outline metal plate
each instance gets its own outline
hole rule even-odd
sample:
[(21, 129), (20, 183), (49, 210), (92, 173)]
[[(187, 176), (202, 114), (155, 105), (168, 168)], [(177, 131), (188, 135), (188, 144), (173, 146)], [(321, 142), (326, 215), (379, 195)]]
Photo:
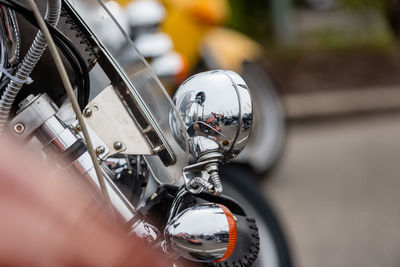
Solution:
[[(90, 116), (85, 116), (85, 121), (105, 144), (110, 150), (108, 156), (110, 156), (118, 153), (127, 154), (132, 154), (149, 155), (153, 154), (152, 150), (143, 136), (141, 132), (132, 118), (125, 108), (116, 92), (114, 91), (113, 86), (110, 86), (105, 89), (90, 102), (85, 110), (90, 112)], [(120, 149), (116, 149), (115, 143), (120, 141), (122, 145)]]
[(98, 47), (100, 52), (98, 63), (110, 79), (121, 101), (132, 117), (153, 150), (158, 156), (146, 156), (146, 160), (159, 183), (174, 183), (181, 179), (183, 169), (188, 163), (188, 149), (183, 149), (176, 143), (168, 122), (168, 115), (171, 109), (175, 110), (176, 116), (179, 116), (172, 102), (167, 93), (144, 59), (133, 46), (132, 42), (119, 26), (101, 1), (91, 0), (64, 0), (65, 8), (87, 35)]

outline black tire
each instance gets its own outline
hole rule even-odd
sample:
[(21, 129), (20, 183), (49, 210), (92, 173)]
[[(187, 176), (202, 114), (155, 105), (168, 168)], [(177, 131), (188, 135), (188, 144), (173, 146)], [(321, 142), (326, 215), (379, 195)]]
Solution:
[(258, 174), (257, 178), (265, 178), (277, 165), (284, 149), (286, 138), (285, 114), (283, 106), (278, 95), (276, 85), (265, 70), (257, 63), (250, 62), (244, 62), (241, 75), (247, 84), (252, 95), (254, 119), (251, 134), (245, 148), (234, 161), (241, 164), (248, 164)]
[(289, 250), (283, 230), (271, 206), (261, 194), (256, 184), (253, 182), (255, 174), (248, 168), (234, 164), (228, 164), (220, 167), (220, 175), (224, 189), (224, 194), (233, 198), (243, 207), (248, 216), (255, 218), (259, 229), (260, 239), (260, 251), (257, 259), (252, 266), (255, 267), (291, 267), (292, 263)]

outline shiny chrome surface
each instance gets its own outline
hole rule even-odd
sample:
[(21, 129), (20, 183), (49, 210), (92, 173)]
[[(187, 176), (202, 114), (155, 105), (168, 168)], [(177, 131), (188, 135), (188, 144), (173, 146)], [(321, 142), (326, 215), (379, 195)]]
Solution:
[(212, 158), (210, 159), (201, 161), (190, 165), (184, 168), (182, 173), (185, 185), (185, 189), (189, 192), (193, 194), (198, 194), (202, 192), (205, 192), (218, 195), (222, 193), (223, 188), (219, 178), (218, 169), (219, 158)]
[[(25, 130), (36, 137), (44, 147), (43, 150), (52, 157), (54, 153), (61, 153), (65, 151), (75, 143), (79, 138), (72, 129), (63, 123), (55, 114), (57, 110), (55, 104), (45, 95), (34, 97), (30, 96), (23, 101), (19, 113), (18, 119), (25, 118), (37, 118), (34, 122), (35, 125), (31, 125)], [(118, 210), (122, 217), (128, 221), (134, 216), (134, 208), (124, 196), (108, 176), (105, 174), (106, 185), (110, 199), (114, 207)], [(72, 166), (82, 175), (88, 178), (91, 184), (95, 184), (99, 189), (98, 179), (93, 167), (93, 163), (87, 150), (77, 158), (72, 160), (72, 163), (68, 162), (68, 166)], [(14, 120), (10, 125), (12, 130), (14, 127)], [(21, 136), (27, 137), (24, 132)], [(27, 121), (24, 121), (28, 127)]]
[[(17, 63), (19, 59), (20, 49), (20, 39), (18, 26), (15, 14), (16, 13), (12, 10), (3, 6), (0, 6), (1, 18), (1, 23), (0, 27), (1, 35), (1, 54), (0, 65), (3, 66), (9, 65), (13, 66)], [(4, 59), (3, 56), (7, 56)]]
[[(118, 214), (122, 216), (122, 218), (128, 221), (134, 216), (135, 209), (125, 197), (108, 175), (108, 173), (103, 170), (103, 177), (105, 178), (105, 182), (112, 206), (118, 211)], [(88, 152), (85, 152), (82, 156), (77, 159), (72, 165), (79, 173), (88, 179), (90, 183), (100, 190), (100, 185), (99, 185), (97, 176), (93, 166), (93, 163)]]
[[(65, 10), (70, 13), (71, 17), (81, 26), (81, 30), (87, 32), (99, 47), (100, 52), (103, 56), (104, 61), (98, 63), (100, 64), (106, 62), (105, 66), (101, 65), (106, 75), (112, 78), (112, 83), (116, 85), (115, 90), (124, 103), (125, 107), (135, 119), (140, 129), (144, 131), (149, 129), (151, 131), (148, 136), (152, 138), (153, 142), (160, 146), (161, 152), (158, 157), (152, 156), (146, 156), (145, 158), (152, 172), (158, 181), (163, 184), (183, 183), (181, 176), (182, 168), (188, 165), (188, 155), (187, 150), (178, 144), (172, 134), (168, 121), (168, 116), (169, 112), (174, 106), (166, 91), (153, 73), (144, 59), (134, 47), (128, 36), (124, 33), (109, 12), (104, 8), (104, 4), (100, 1), (92, 0), (67, 0), (63, 2)], [(106, 23), (111, 25), (116, 47), (106, 41), (107, 35), (102, 29)], [(175, 158), (175, 162), (167, 160)], [(178, 113), (174, 116), (179, 117)], [(129, 54), (129, 60), (126, 59)]]
[(159, 238), (161, 234), (159, 230), (154, 226), (145, 221), (141, 220), (139, 220), (131, 226), (132, 229), (130, 233), (134, 234), (142, 240), (143, 240), (149, 245), (150, 245)]
[[(237, 74), (231, 71), (218, 70), (201, 73), (193, 76), (186, 80), (178, 89), (173, 99), (184, 122), (187, 133), (190, 138), (189, 142), (191, 155), (197, 160), (211, 152), (221, 153), (226, 161), (237, 156), (244, 147), (249, 136), (252, 124), (253, 117), (251, 96), (246, 84), (242, 78)], [(173, 114), (170, 114), (170, 124), (177, 140), (182, 144), (182, 133), (178, 127), (176, 119)]]
[(164, 6), (158, 1), (152, 0), (138, 0), (130, 2), (126, 9), (126, 16), (130, 27), (146, 27), (146, 28), (155, 26), (160, 24), (164, 19), (166, 15), (166, 11)]
[(249, 164), (259, 173), (263, 173), (273, 166), (279, 159), (284, 145), (286, 132), (285, 119), (285, 112), (275, 86), (268, 74), (258, 64), (250, 63), (245, 63), (241, 74), (245, 79), (251, 91), (253, 99), (254, 121), (251, 135), (247, 143), (245, 148), (235, 160), (241, 163)]
[(179, 255), (191, 260), (206, 262), (213, 262), (223, 258), (228, 248), (230, 233), (230, 226), (226, 214), (220, 205), (210, 203), (196, 205), (182, 211), (167, 224), (164, 232), (167, 247), (180, 254)]
[[(46, 94), (36, 96), (30, 95), (24, 100), (19, 105), (20, 109), (17, 114), (8, 125), (8, 127), (13, 135), (17, 138), (21, 140), (25, 139), (29, 136), (54, 115), (57, 111), (55, 106), (51, 104), (51, 102)], [(22, 125), (21, 124), (25, 127), (23, 131), (18, 131), (17, 125)]]
[[(112, 86), (109, 86), (96, 96), (87, 106), (86, 111), (90, 111), (90, 115), (86, 115), (84, 119), (94, 132), (109, 149), (108, 157), (117, 153), (130, 154), (152, 155), (153, 153), (152, 148), (147, 141), (145, 137), (128, 111), (124, 106), (119, 97)], [(119, 146), (114, 145), (119, 142)]]

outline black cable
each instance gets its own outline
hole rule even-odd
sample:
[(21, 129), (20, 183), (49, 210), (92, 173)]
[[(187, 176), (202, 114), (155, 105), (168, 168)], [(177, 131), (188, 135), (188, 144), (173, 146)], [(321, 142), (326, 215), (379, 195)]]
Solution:
[(85, 96), (83, 78), (81, 70), (79, 67), (78, 63), (72, 54), (63, 43), (58, 41), (58, 39), (54, 38), (55, 43), (62, 53), (67, 59), (69, 61), (75, 76), (77, 80), (77, 92), (78, 94), (77, 99), (81, 110), (83, 110), (87, 104), (86, 102), (85, 104)]
[[(89, 72), (86, 63), (84, 59), (80, 53), (71, 41), (62, 33), (57, 29), (46, 22), (46, 26), (47, 25), (52, 35), (57, 46), (64, 55), (73, 69), (74, 73), (77, 77), (78, 91), (78, 99), (80, 106), (82, 110), (87, 104), (89, 100), (90, 90), (90, 83)], [(0, 0), (0, 4), (11, 8), (22, 15), (27, 21), (37, 28), (39, 28), (35, 18), (32, 11), (31, 11), (22, 5), (12, 0)]]
[(83, 97), (85, 105), (86, 106), (87, 105), (89, 101), (90, 91), (90, 82), (89, 71), (86, 64), (85, 60), (77, 49), (74, 45), (65, 35), (55, 28), (54, 27), (50, 29), (50, 32), (54, 31), (55, 37), (55, 39), (60, 39), (60, 41), (64, 43), (73, 54), (77, 60), (80, 67), (82, 71), (83, 91)]

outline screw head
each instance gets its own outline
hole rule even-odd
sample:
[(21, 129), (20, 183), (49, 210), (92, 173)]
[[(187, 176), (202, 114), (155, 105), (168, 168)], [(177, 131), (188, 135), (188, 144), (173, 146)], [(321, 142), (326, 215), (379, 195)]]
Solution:
[(114, 149), (119, 150), (123, 148), (123, 146), (122, 142), (118, 141), (115, 141), (113, 145)]
[(90, 117), (92, 113), (92, 110), (89, 108), (88, 108), (84, 110), (84, 116), (86, 117)]
[(96, 148), (96, 154), (99, 155), (105, 152), (105, 148), (103, 146), (99, 146), (97, 147)]
[(20, 123), (17, 123), (16, 125), (15, 123), (14, 130), (17, 134), (22, 134), (24, 132), (25, 128), (24, 124)]
[(157, 154), (161, 152), (164, 148), (164, 146), (162, 145), (160, 145), (158, 146), (154, 148), (153, 147), (153, 152)]

